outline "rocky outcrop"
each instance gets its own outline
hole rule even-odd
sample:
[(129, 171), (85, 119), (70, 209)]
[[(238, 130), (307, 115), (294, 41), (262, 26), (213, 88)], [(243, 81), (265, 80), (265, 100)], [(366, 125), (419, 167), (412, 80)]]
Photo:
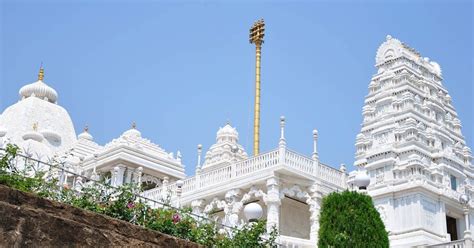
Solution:
[(138, 226), (102, 215), (38, 197), (32, 194), (23, 192), (0, 185), (0, 246), (13, 247), (108, 247), (112, 246), (143, 247), (201, 247), (196, 244)]

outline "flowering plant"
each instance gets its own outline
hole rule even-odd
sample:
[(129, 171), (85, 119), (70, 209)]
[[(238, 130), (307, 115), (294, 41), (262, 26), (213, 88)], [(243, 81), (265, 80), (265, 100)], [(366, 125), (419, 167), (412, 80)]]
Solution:
[(215, 222), (192, 214), (190, 209), (176, 209), (169, 207), (152, 209), (139, 197), (140, 188), (135, 184), (129, 184), (116, 187), (91, 181), (85, 183), (79, 192), (65, 184), (60, 186), (56, 178), (44, 179), (45, 172), (35, 172), (33, 177), (26, 177), (26, 173), (20, 173), (13, 165), (13, 160), (17, 155), (18, 147), (9, 144), (0, 161), (0, 183), (20, 190), (35, 193), (42, 197), (52, 200), (68, 204), (87, 210), (103, 214), (154, 230), (203, 245), (209, 247), (275, 247), (276, 231), (270, 233), (266, 239), (262, 239), (266, 231), (264, 220), (251, 225), (245, 225), (240, 229), (229, 229), (229, 235), (217, 232), (223, 227)]
[(172, 218), (173, 223), (176, 224), (180, 221), (180, 217), (178, 213), (175, 213)]

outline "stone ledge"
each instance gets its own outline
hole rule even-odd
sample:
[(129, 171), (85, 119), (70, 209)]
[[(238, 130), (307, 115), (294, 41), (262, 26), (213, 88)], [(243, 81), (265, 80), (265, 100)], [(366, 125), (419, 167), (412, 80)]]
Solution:
[(0, 185), (0, 244), (10, 247), (63, 247), (67, 246), (72, 247), (86, 246), (91, 247), (123, 246), (144, 247), (187, 247), (192, 248), (201, 246), (194, 243), (180, 239), (119, 220), (107, 216), (84, 210), (68, 205), (48, 200), (37, 196)]

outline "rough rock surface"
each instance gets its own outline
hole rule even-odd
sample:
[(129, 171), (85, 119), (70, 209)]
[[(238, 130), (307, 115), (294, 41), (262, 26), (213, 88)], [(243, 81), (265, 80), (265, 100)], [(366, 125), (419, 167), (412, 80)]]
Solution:
[(201, 247), (196, 244), (154, 231), (148, 230), (138, 226), (102, 215), (38, 197), (32, 194), (23, 192), (0, 185), (0, 247), (108, 247), (112, 246), (143, 247)]

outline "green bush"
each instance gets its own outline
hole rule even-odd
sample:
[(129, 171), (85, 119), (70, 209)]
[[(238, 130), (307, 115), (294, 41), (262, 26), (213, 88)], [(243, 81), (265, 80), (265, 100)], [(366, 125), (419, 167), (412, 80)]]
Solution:
[(369, 248), (376, 247), (378, 248), (389, 247), (388, 235), (378, 212), (375, 208), (370, 196), (351, 191), (345, 191), (341, 193), (332, 193), (323, 198), (320, 216), (320, 223), (318, 247), (333, 247), (337, 248), (342, 247), (349, 247), (354, 248), (365, 247)]

